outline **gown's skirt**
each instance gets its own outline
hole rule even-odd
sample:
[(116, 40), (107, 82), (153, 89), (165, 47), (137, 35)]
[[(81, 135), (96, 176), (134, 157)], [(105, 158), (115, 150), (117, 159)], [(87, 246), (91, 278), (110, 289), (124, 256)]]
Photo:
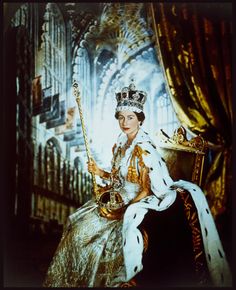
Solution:
[(65, 228), (61, 239), (48, 270), (43, 287), (118, 287), (125, 279), (125, 272), (122, 245), (122, 220), (109, 220), (99, 215), (97, 206), (93, 201), (89, 201), (73, 214), (68, 220), (68, 224)]

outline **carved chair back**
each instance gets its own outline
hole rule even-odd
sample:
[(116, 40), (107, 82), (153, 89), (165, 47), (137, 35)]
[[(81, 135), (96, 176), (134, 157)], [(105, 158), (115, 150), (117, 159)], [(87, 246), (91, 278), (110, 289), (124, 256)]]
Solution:
[(189, 181), (201, 186), (202, 182), (202, 178), (204, 166), (205, 157), (207, 149), (207, 143), (202, 136), (198, 136), (191, 138), (193, 139), (188, 140), (186, 136), (186, 129), (182, 126), (176, 129), (172, 137), (169, 137), (162, 129), (158, 139), (158, 147), (157, 149), (165, 161), (169, 170), (171, 178), (175, 181), (181, 179)]

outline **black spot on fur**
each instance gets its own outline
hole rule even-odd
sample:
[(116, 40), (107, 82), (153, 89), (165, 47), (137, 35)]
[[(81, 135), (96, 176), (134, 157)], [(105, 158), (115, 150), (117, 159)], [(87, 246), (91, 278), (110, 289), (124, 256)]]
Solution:
[(167, 185), (166, 181), (163, 179), (164, 184)]
[(151, 166), (150, 168), (151, 172), (153, 169)]
[(144, 151), (147, 152), (149, 154), (151, 153), (147, 150)]
[(207, 214), (209, 214), (209, 210), (207, 208), (206, 210)]
[(208, 256), (208, 260), (211, 261), (211, 257), (209, 253)]
[(223, 256), (220, 250), (218, 248), (218, 252), (221, 258), (223, 258)]
[(136, 216), (136, 214), (135, 214), (133, 218), (137, 217)]
[(137, 265), (136, 267), (135, 265), (134, 272), (136, 272), (138, 268)]
[(163, 157), (162, 156), (161, 158), (164, 163), (165, 161)]
[(206, 228), (204, 228), (205, 230), (205, 234), (207, 237), (208, 233), (208, 232)]
[(156, 146), (150, 142), (153, 148), (156, 149)]
[(137, 240), (139, 244), (139, 237), (137, 235)]

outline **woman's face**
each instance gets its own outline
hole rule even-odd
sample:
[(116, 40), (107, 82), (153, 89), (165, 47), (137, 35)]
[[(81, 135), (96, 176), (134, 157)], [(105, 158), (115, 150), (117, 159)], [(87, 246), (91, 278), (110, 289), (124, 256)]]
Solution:
[(137, 116), (134, 112), (128, 111), (120, 111), (118, 117), (119, 125), (121, 129), (124, 133), (128, 135), (132, 135), (136, 134), (139, 129), (140, 122), (137, 117)]

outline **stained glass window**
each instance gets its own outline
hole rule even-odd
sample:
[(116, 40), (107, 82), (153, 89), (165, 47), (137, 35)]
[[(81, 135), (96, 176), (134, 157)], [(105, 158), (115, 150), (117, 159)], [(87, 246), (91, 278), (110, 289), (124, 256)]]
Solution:
[(42, 45), (44, 61), (43, 59), (43, 71), (42, 82), (43, 88), (52, 87), (51, 93), (54, 94), (58, 93), (63, 94), (65, 91), (65, 86), (66, 74), (65, 76), (66, 68), (65, 59), (66, 55), (65, 52), (66, 48), (65, 29), (65, 25), (61, 13), (56, 4), (52, 3), (48, 3), (46, 6), (46, 11), (44, 15), (43, 33), (42, 37), (43, 41)]

